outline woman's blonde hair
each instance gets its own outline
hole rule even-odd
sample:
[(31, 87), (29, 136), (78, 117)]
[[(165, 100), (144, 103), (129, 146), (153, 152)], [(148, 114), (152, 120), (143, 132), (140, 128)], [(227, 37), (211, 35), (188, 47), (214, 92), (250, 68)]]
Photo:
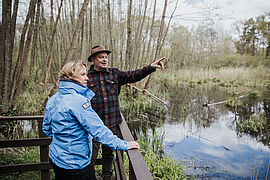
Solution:
[(76, 78), (77, 76), (80, 72), (83, 67), (85, 67), (87, 70), (87, 66), (83, 61), (79, 60), (75, 60), (77, 61), (70, 61), (65, 64), (62, 69), (59, 73), (59, 79), (69, 79), (78, 83), (82, 83)]

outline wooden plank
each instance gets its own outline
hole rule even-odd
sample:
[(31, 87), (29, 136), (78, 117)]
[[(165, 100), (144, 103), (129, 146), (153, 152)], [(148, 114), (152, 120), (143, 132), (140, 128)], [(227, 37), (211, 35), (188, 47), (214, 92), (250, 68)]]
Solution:
[(123, 164), (123, 159), (120, 151), (116, 151), (116, 157), (119, 169), (120, 177), (121, 175), (121, 180), (127, 180), (126, 175)]
[(43, 138), (39, 138), (23, 139), (7, 140), (0, 140), (0, 148), (4, 148), (17, 147), (34, 146), (48, 146), (51, 142), (51, 138), (45, 137)]
[(45, 162), (41, 163), (34, 163), (22, 164), (6, 165), (1, 165), (0, 168), (0, 174), (9, 173), (17, 172), (32, 171), (43, 170), (52, 169), (52, 167), (49, 162)]
[[(147, 166), (139, 150), (140, 149), (133, 149), (127, 151), (127, 154), (129, 158), (130, 166), (133, 170), (133, 172), (129, 175), (133, 175), (132, 174), (136, 177), (130, 177), (130, 179), (134, 179), (139, 180), (143, 179), (146, 180), (153, 180), (153, 178), (150, 172), (149, 171)], [(122, 119), (122, 123), (119, 125), (122, 135), (123, 139), (127, 141), (133, 141), (134, 139), (122, 114), (121, 115)]]
[(19, 120), (43, 120), (44, 116), (42, 115), (38, 115), (40, 116), (6, 116), (0, 117), (0, 121), (4, 121)]
[(118, 164), (118, 163), (114, 157), (113, 164), (114, 164), (115, 176), (116, 180), (121, 180), (120, 174), (120, 170)]

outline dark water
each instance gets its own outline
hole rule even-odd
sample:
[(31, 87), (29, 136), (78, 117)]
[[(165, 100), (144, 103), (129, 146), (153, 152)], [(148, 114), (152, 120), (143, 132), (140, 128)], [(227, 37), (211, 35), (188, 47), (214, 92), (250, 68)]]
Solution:
[[(154, 123), (151, 128), (165, 133), (164, 146), (164, 154), (184, 163), (186, 175), (195, 177), (195, 179), (265, 179), (270, 178), (270, 172), (267, 172), (270, 164), (270, 149), (269, 138), (270, 133), (268, 130), (260, 132), (243, 132), (236, 126), (236, 122), (242, 120), (246, 120), (255, 115), (262, 114), (270, 120), (270, 94), (268, 90), (263, 91), (258, 98), (250, 98), (247, 96), (241, 99), (242, 107), (230, 108), (223, 104), (207, 107), (203, 107), (203, 103), (214, 103), (230, 99), (232, 96), (226, 88), (222, 89), (214, 88), (176, 88), (163, 89), (164, 93), (170, 94), (167, 98), (169, 105), (167, 106), (168, 110), (166, 117), (162, 122)], [(148, 129), (149, 133), (152, 131)]]

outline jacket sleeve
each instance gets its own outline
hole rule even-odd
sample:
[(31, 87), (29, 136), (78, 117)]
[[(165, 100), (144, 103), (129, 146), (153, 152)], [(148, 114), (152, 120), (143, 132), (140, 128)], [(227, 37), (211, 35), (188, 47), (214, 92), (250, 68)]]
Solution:
[(132, 71), (123, 71), (119, 70), (118, 75), (118, 82), (122, 85), (129, 83), (134, 83), (139, 81), (147, 76), (156, 70), (156, 69), (151, 67), (151, 65), (150, 65), (143, 67), (143, 68)]
[(87, 102), (82, 103), (84, 104), (79, 105), (79, 109), (78, 106), (75, 110), (73, 107), (73, 113), (77, 118), (77, 119), (81, 125), (85, 130), (86, 131), (99, 142), (109, 147), (114, 150), (122, 150), (126, 151), (128, 148), (128, 144), (126, 141), (122, 140), (113, 134), (110, 129), (107, 128), (99, 117), (96, 113), (91, 107), (91, 103)]

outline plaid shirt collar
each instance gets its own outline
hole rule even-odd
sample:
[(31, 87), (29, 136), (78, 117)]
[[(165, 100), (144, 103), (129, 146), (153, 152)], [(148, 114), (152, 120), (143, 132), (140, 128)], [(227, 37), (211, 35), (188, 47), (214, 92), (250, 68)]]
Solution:
[(104, 72), (109, 73), (109, 68), (107, 67), (100, 71), (98, 71), (94, 69), (94, 65), (91, 65), (89, 71), (89, 73), (94, 74), (100, 72)]

